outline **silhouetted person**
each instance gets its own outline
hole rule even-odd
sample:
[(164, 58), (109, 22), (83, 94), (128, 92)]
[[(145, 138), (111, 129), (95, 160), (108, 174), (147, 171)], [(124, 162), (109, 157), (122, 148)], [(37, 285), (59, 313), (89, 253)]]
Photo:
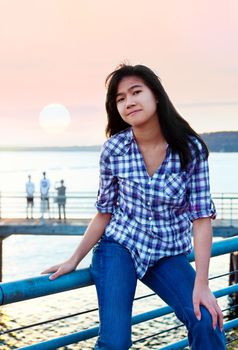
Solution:
[(60, 182), (60, 186), (56, 186), (58, 185), (56, 184), (55, 188), (57, 191), (57, 197), (56, 201), (58, 205), (59, 220), (61, 220), (61, 209), (62, 209), (64, 217), (64, 221), (66, 221), (66, 213), (65, 209), (66, 199), (66, 187), (64, 185), (64, 180), (61, 180)]
[(31, 210), (31, 219), (33, 219), (33, 215), (34, 199), (35, 186), (34, 184), (31, 180), (31, 175), (28, 175), (28, 183), (27, 181), (25, 186), (26, 192), (26, 197), (27, 201), (26, 214), (28, 220), (29, 218), (28, 213), (29, 207)]
[(44, 214), (47, 210), (49, 213), (50, 208), (49, 203), (49, 195), (50, 183), (49, 179), (46, 178), (46, 172), (43, 172), (43, 177), (40, 182), (40, 186), (41, 204), (41, 219), (45, 218), (44, 217)]

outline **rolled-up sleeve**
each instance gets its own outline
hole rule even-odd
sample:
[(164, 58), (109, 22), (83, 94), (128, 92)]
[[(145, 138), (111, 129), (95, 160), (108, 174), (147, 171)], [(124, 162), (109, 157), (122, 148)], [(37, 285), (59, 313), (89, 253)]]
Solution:
[(98, 211), (102, 213), (113, 213), (117, 201), (118, 191), (118, 181), (116, 177), (112, 173), (109, 154), (109, 151), (104, 147), (102, 150), (100, 157), (100, 169), (99, 188), (98, 193), (97, 200), (95, 205)]
[(208, 217), (215, 219), (216, 215), (216, 211), (214, 203), (212, 200), (210, 192), (209, 168), (207, 159), (201, 155), (197, 160), (194, 168), (192, 172), (188, 188), (189, 213), (189, 218), (191, 222), (199, 218), (203, 218)]

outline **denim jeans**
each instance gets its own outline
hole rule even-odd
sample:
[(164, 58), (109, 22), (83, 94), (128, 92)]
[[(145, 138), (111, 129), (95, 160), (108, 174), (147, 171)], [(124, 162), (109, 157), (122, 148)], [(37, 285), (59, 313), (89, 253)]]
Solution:
[[(109, 238), (104, 237), (97, 245), (94, 249), (91, 267), (91, 274), (96, 286), (99, 306), (99, 315), (100, 321), (99, 336), (94, 350), (128, 350), (132, 344), (131, 339), (131, 324), (132, 308), (137, 282), (137, 278), (136, 273), (130, 253), (126, 248)], [(226, 350), (224, 333), (219, 330), (219, 327), (213, 330), (211, 318), (210, 314), (205, 307), (201, 306), (202, 317), (201, 321), (197, 320), (193, 310), (192, 297), (195, 275), (195, 271), (187, 260), (186, 256), (182, 254), (177, 256), (162, 258), (154, 266), (149, 268), (141, 281), (150, 288), (168, 304), (172, 307), (180, 321), (187, 327), (189, 343), (192, 350)]]

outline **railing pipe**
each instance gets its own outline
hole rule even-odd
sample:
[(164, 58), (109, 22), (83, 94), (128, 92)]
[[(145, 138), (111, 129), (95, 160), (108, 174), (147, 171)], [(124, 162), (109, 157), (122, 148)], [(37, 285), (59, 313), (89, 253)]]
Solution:
[(54, 350), (61, 347), (76, 343), (82, 341), (90, 339), (97, 336), (99, 327), (95, 327), (90, 329), (79, 332), (74, 333), (46, 341), (28, 346), (19, 348), (19, 350)]
[[(43, 296), (56, 293), (78, 288), (91, 285), (94, 283), (91, 277), (89, 268), (88, 268), (75, 271), (65, 275), (53, 281), (49, 281), (48, 275), (31, 278), (19, 281), (8, 282), (0, 284), (0, 304), (7, 304)], [(216, 256), (232, 252), (238, 250), (238, 237), (228, 239), (213, 243), (212, 252), (212, 256)], [(194, 261), (194, 253), (189, 255), (189, 261)]]
[[(173, 310), (171, 307), (167, 306), (163, 307), (146, 312), (135, 316), (133, 318), (132, 324), (136, 324), (151, 320), (152, 319), (166, 315), (173, 312)], [(218, 298), (234, 293), (238, 292), (238, 284), (236, 284), (231, 286), (215, 291), (214, 294), (217, 299)]]
[(233, 216), (232, 218), (233, 211), (233, 207), (232, 209), (233, 203), (232, 197), (230, 200), (230, 226), (232, 226), (233, 222)]
[[(66, 210), (68, 218), (77, 218), (82, 215), (90, 217), (96, 213), (96, 209), (93, 207), (96, 200), (96, 191), (93, 192), (67, 192)], [(1, 192), (1, 216), (5, 218), (25, 218), (26, 196), (24, 192), (13, 192), (11, 193)], [(228, 225), (234, 225), (234, 221), (238, 219), (238, 193), (214, 193), (212, 196), (216, 205), (218, 214), (218, 219), (228, 220)], [(49, 195), (51, 214), (57, 215), (57, 203), (54, 202), (57, 195), (51, 192)], [(40, 197), (38, 192), (35, 196), (34, 217), (36, 218), (40, 218)]]
[[(222, 255), (233, 252), (238, 250), (238, 237), (233, 237), (235, 238), (231, 238), (216, 242), (213, 243), (212, 248), (212, 257)], [(194, 261), (194, 250), (188, 257), (188, 258), (190, 262)]]
[[(73, 272), (53, 281), (49, 280), (48, 275), (28, 279), (24, 280), (4, 283), (0, 284), (0, 304), (6, 304), (38, 297), (83, 287), (93, 284), (90, 273), (88, 268)], [(33, 345), (21, 348), (27, 350), (27, 349), (48, 350), (53, 349), (74, 343), (94, 337), (98, 334), (98, 326), (84, 331), (71, 334)], [(222, 255), (234, 251), (238, 250), (238, 237), (237, 237), (214, 243), (212, 249), (212, 256)], [(132, 317), (132, 324), (137, 324), (173, 312), (169, 306), (161, 308)], [(238, 285), (236, 284), (220, 290), (219, 290), (214, 293), (217, 298), (229, 294), (238, 292)], [(179, 349), (188, 345), (187, 340), (186, 339), (161, 349), (162, 350), (166, 350)], [(238, 326), (238, 319), (225, 323), (224, 330)], [(192, 253), (189, 257), (190, 262), (194, 260), (194, 254)]]
[[(53, 350), (59, 347), (65, 346), (82, 341), (87, 340), (98, 335), (99, 327), (95, 327), (84, 331), (74, 333), (46, 341), (21, 348), (21, 350)], [(147, 312), (132, 317), (132, 325), (148, 321), (155, 318), (160, 317), (173, 312), (172, 308), (168, 306), (167, 306)], [(238, 292), (238, 284), (214, 292), (215, 297), (220, 297), (234, 292)], [(233, 328), (232, 323), (229, 322), (230, 328)], [(229, 329), (229, 326), (224, 327), (225, 329)], [(170, 347), (169, 349), (175, 349)], [(184, 342), (184, 340), (180, 342)], [(181, 348), (176, 348), (177, 349)]]
[(2, 283), (0, 283), (0, 305), (4, 305), (16, 302), (35, 298), (48, 295), (88, 286), (93, 284), (90, 273), (89, 268), (85, 268), (65, 275), (53, 281), (49, 280), (48, 275), (25, 279), (24, 280)]
[[(177, 350), (182, 349), (188, 346), (188, 338), (186, 338), (182, 340), (164, 347), (157, 350)], [(224, 330), (226, 331), (232, 328), (234, 328), (238, 326), (238, 318), (233, 320), (232, 320), (225, 323), (224, 326)]]
[(0, 219), (1, 219), (2, 205), (2, 193), (0, 190)]

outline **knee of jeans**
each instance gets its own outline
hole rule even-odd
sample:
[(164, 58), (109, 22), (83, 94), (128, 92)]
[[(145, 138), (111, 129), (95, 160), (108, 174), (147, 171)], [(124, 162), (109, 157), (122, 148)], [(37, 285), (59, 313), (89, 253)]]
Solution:
[(198, 321), (198, 325), (201, 330), (203, 329), (206, 330), (213, 330), (212, 321), (212, 317), (208, 310), (205, 307), (201, 307), (201, 316), (202, 316), (200, 321)]
[(119, 335), (118, 336), (116, 339), (112, 337), (110, 337), (106, 340), (103, 340), (105, 341), (99, 339), (97, 343), (97, 345), (95, 349), (102, 350), (128, 350), (131, 346), (131, 340), (129, 339), (124, 338)]
[(195, 327), (196, 325), (196, 329), (201, 331), (202, 333), (203, 329), (205, 331), (211, 330), (213, 329), (212, 324), (212, 318), (209, 312), (205, 307), (201, 306), (200, 305), (201, 315), (201, 320), (198, 320), (194, 312), (193, 308), (185, 308), (186, 317), (189, 329), (191, 327)]

